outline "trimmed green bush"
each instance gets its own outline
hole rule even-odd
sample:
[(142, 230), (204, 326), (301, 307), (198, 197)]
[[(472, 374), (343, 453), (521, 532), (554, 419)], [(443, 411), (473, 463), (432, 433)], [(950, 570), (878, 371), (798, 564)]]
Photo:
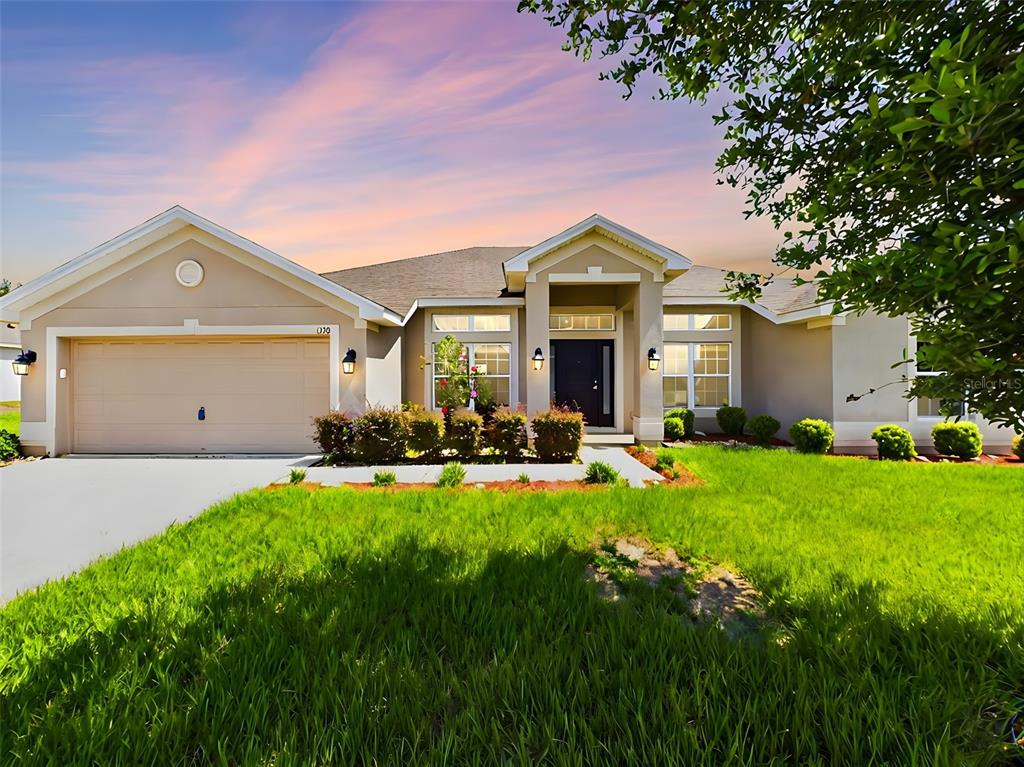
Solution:
[(522, 451), (527, 447), (526, 412), (502, 407), (496, 410), (493, 414), (490, 425), (486, 429), (485, 438), (487, 446), (493, 449), (507, 462), (515, 462), (521, 459)]
[(395, 485), (397, 482), (397, 477), (395, 473), (391, 471), (378, 471), (373, 475), (372, 485), (375, 487), (385, 487)]
[(747, 425), (747, 429), (759, 445), (765, 446), (769, 445), (772, 437), (774, 437), (781, 427), (780, 422), (772, 416), (766, 415), (759, 415), (751, 418)]
[(956, 456), (965, 459), (972, 459), (980, 456), (982, 449), (982, 436), (979, 428), (975, 423), (960, 421), (962, 422), (945, 422), (937, 424), (933, 428), (931, 434), (936, 452), (942, 455)]
[(689, 438), (694, 436), (694, 414), (692, 410), (685, 408), (674, 408), (665, 413), (665, 419), (672, 418), (678, 418), (683, 422), (684, 428), (683, 438)]
[(397, 409), (379, 407), (368, 410), (355, 421), (356, 436), (354, 445), (356, 454), (360, 460), (369, 463), (395, 463), (405, 458), (408, 440), (408, 426), (406, 414)]
[(682, 419), (674, 417), (666, 417), (664, 420), (664, 435), (666, 440), (674, 442), (684, 440), (687, 436), (685, 423)]
[(597, 461), (593, 461), (587, 465), (584, 477), (584, 482), (588, 484), (618, 484), (621, 480), (620, 474), (611, 466), (605, 462)]
[(803, 453), (820, 454), (826, 453), (831, 449), (834, 438), (834, 432), (831, 425), (823, 420), (806, 418), (793, 424), (789, 431), (790, 437), (799, 452)]
[(1024, 436), (1020, 435), (1015, 435), (1011, 442), (1011, 450), (1019, 459), (1024, 460)]
[(738, 436), (742, 435), (747, 418), (746, 412), (743, 408), (731, 406), (722, 406), (716, 412), (716, 419), (724, 434), (731, 436)]
[(329, 463), (340, 463), (352, 460), (354, 444), (356, 436), (355, 419), (347, 413), (340, 411), (331, 411), (326, 414), (312, 419), (315, 431), (313, 437), (322, 452), (327, 455)]
[(885, 460), (910, 460), (917, 455), (912, 435), (907, 429), (894, 424), (879, 425), (870, 436), (876, 441), (879, 458)]
[(465, 469), (461, 463), (455, 462), (449, 462), (443, 467), (438, 479), (435, 484), (440, 488), (452, 488), (461, 486), (465, 480)]
[(445, 432), (444, 420), (440, 414), (422, 409), (414, 410), (410, 409), (405, 411), (409, 434), (408, 445), (414, 451), (420, 454), (425, 460), (431, 460), (439, 456), (444, 446)]
[(581, 413), (561, 408), (553, 408), (547, 411), (535, 415), (531, 423), (534, 436), (534, 449), (540, 461), (547, 463), (571, 462), (576, 459), (582, 442), (584, 421)]
[(460, 408), (450, 414), (446, 441), (449, 447), (454, 450), (459, 457), (465, 459), (473, 459), (479, 451), (483, 423), (483, 419), (478, 413), (464, 408)]

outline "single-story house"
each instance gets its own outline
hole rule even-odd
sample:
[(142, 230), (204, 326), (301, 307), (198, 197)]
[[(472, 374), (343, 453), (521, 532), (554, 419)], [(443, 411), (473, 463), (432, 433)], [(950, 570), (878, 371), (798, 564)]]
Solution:
[[(840, 448), (870, 448), (873, 426), (891, 421), (908, 427), (924, 445), (938, 416), (935, 402), (907, 400), (903, 384), (883, 386), (912, 371), (891, 368), (914, 345), (906, 319), (832, 314), (832, 307), (817, 300), (815, 285), (778, 280), (756, 303), (728, 300), (722, 271), (693, 264), (686, 256), (596, 214), (537, 244), (523, 247), (478, 247), (317, 274), (181, 207), (174, 207), (0, 298), (0, 320), (18, 325), (21, 347), (36, 354), (22, 381), (22, 441), (30, 453), (291, 453), (312, 450), (310, 419), (331, 409), (354, 411), (409, 401), (433, 408), (439, 374), (432, 360), (434, 345), (448, 334), (460, 339), (496, 401), (538, 412), (553, 402), (577, 406), (585, 415), (589, 432), (653, 441), (662, 438), (664, 409), (683, 405), (694, 409), (698, 428), (713, 428), (715, 410), (725, 402), (779, 418), (784, 429), (804, 416), (832, 421)], [(982, 423), (989, 449), (1010, 444), (1010, 432)], [(853, 402), (847, 396), (877, 391)]]
[(21, 351), (20, 338), (16, 327), (8, 327), (8, 323), (0, 323), (0, 402), (20, 401), (21, 377), (14, 373), (12, 364)]

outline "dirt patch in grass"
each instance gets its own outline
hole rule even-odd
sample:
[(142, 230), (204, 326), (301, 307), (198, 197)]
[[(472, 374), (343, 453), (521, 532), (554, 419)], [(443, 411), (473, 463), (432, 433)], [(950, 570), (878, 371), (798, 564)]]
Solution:
[(758, 630), (768, 621), (762, 595), (745, 577), (720, 565), (680, 557), (673, 548), (659, 550), (649, 542), (639, 538), (620, 538), (613, 541), (605, 540), (594, 548), (592, 561), (585, 569), (585, 579), (595, 584), (598, 598), (608, 602), (618, 602), (628, 599), (630, 587), (643, 586), (653, 589), (666, 588), (691, 621), (717, 622), (731, 640)]

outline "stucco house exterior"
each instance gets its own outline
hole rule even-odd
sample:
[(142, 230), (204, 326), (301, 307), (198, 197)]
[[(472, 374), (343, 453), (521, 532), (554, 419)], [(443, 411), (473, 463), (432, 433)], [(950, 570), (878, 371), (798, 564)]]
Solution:
[[(290, 453), (312, 451), (310, 418), (334, 408), (352, 411), (410, 401), (433, 408), (438, 375), (432, 362), (433, 346), (448, 333), (461, 340), (496, 400), (537, 412), (556, 402), (580, 407), (592, 433), (660, 440), (665, 407), (691, 406), (699, 427), (712, 428), (716, 408), (725, 403), (777, 417), (785, 429), (797, 419), (814, 416), (834, 423), (838, 448), (870, 449), (873, 426), (894, 421), (908, 427), (922, 445), (939, 416), (933, 402), (906, 400), (903, 384), (878, 388), (912, 371), (891, 368), (913, 344), (906, 319), (833, 314), (829, 305), (818, 302), (814, 286), (777, 281), (757, 303), (730, 301), (722, 291), (725, 275), (596, 214), (533, 246), (472, 248), (317, 274), (181, 207), (175, 207), (0, 298), (0, 321), (17, 324), (21, 347), (38, 355), (21, 382), (23, 444), (32, 453)], [(988, 450), (1006, 449), (1011, 433), (980, 421)], [(874, 388), (876, 393), (853, 402), (846, 397)]]

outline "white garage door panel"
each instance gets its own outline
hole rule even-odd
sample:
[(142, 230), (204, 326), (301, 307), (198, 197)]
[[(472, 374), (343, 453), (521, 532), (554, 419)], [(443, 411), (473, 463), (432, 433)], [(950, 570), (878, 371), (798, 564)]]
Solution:
[[(290, 452), (313, 451), (311, 418), (329, 410), (329, 342), (325, 339), (244, 339), (225, 339), (76, 341), (72, 371), (74, 452), (144, 453), (149, 452)], [(198, 421), (199, 407), (205, 407), (206, 420)]]

